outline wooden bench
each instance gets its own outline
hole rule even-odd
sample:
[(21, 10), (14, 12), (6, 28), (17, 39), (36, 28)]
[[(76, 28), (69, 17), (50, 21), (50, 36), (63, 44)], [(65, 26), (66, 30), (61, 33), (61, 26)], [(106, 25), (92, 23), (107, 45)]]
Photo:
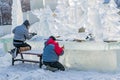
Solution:
[[(12, 65), (14, 65), (14, 62), (17, 61), (22, 61), (22, 63), (27, 62), (39, 63), (39, 66), (41, 69), (42, 65), (42, 52), (41, 54), (39, 50), (39, 52), (36, 50), (30, 50), (26, 51), (22, 51), (19, 53), (17, 54), (21, 56), (21, 59), (19, 59), (16, 57), (17, 58), (12, 58)], [(39, 59), (38, 61), (36, 60), (31, 60), (25, 59), (23, 55), (35, 55), (40, 58)]]

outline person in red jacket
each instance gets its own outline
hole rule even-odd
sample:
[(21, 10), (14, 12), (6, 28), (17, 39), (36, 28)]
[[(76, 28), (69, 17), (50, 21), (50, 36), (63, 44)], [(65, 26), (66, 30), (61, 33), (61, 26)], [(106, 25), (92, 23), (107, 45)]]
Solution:
[(43, 64), (50, 67), (57, 68), (59, 70), (60, 70), (64, 71), (65, 69), (63, 65), (59, 62), (59, 56), (60, 56), (64, 54), (64, 47), (60, 47), (58, 43), (57, 41), (56, 43), (56, 38), (54, 36), (50, 36), (48, 40), (45, 42), (45, 46), (43, 52)]

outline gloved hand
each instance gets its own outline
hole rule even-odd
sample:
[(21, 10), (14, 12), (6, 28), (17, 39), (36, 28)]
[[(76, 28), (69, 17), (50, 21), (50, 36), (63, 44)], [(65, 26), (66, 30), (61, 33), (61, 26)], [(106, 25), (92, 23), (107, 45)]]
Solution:
[(64, 49), (64, 45), (63, 44), (62, 49)]
[(37, 33), (31, 33), (32, 37), (33, 36), (37, 35)]

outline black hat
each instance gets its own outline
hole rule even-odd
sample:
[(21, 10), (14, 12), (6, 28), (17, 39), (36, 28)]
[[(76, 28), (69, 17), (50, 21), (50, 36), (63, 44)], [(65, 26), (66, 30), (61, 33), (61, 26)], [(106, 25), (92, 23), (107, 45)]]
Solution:
[(57, 39), (53, 36), (48, 37), (51, 38), (54, 40), (55, 40)]
[(28, 20), (25, 20), (23, 24), (26, 26), (30, 26), (30, 24)]

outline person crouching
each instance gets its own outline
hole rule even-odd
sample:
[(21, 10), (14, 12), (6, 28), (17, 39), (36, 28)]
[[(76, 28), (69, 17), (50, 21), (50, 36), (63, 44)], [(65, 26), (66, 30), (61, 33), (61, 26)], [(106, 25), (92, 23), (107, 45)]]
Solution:
[(54, 36), (50, 36), (49, 38), (45, 43), (45, 45), (43, 51), (43, 63), (45, 66), (54, 67), (52, 68), (57, 68), (59, 70), (64, 71), (65, 69), (63, 65), (59, 62), (59, 56), (63, 55), (64, 53), (64, 46), (62, 47), (59, 46), (58, 42), (56, 42), (56, 38)]

